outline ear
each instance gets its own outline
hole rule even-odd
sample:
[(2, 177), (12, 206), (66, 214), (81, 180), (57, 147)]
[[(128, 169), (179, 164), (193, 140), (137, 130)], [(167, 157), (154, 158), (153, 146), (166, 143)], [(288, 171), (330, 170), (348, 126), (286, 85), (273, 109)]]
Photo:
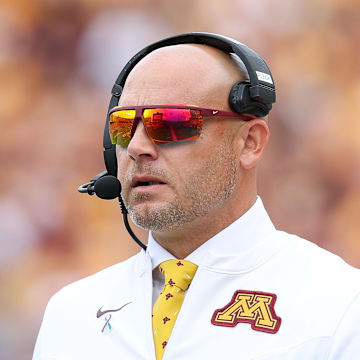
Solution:
[(269, 128), (266, 121), (263, 119), (258, 118), (249, 121), (244, 124), (241, 128), (241, 138), (240, 163), (244, 169), (249, 169), (255, 166), (258, 162), (262, 156), (264, 150), (268, 141), (269, 135)]

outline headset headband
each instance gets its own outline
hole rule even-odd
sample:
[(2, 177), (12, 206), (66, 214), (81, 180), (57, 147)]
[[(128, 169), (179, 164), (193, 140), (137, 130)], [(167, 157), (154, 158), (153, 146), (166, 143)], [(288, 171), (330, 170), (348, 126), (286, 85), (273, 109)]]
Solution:
[[(112, 89), (112, 95), (109, 106), (108, 113), (113, 107), (117, 106), (127, 77), (131, 71), (140, 60), (153, 51), (160, 48), (173, 45), (191, 43), (208, 45), (223, 51), (228, 54), (235, 53), (243, 62), (249, 74), (249, 81), (243, 81), (235, 84), (230, 93), (229, 98), (230, 107), (237, 113), (252, 113), (260, 117), (267, 115), (276, 99), (274, 82), (270, 71), (266, 63), (256, 52), (245, 45), (233, 39), (223, 36), (215, 34), (199, 32), (183, 34), (170, 37), (154, 43), (146, 47), (133, 56), (120, 73)], [(107, 114), (104, 132), (103, 142), (104, 150), (104, 158), (107, 171), (110, 175), (117, 176), (117, 164), (115, 146), (111, 142), (109, 131), (109, 115)]]

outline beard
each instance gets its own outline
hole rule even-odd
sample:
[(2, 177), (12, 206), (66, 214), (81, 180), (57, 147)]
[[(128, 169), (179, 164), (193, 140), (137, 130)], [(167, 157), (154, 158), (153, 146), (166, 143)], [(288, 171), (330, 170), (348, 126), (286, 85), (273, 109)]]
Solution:
[[(200, 166), (193, 170), (182, 171), (182, 183), (181, 198), (176, 191), (173, 200), (168, 202), (145, 207), (140, 211), (136, 208), (136, 204), (151, 198), (151, 194), (132, 194), (130, 199), (125, 195), (124, 202), (126, 207), (133, 222), (138, 226), (146, 230), (157, 231), (164, 231), (179, 227), (196, 219), (207, 215), (213, 210), (222, 205), (229, 199), (233, 192), (237, 181), (237, 164), (235, 156), (231, 148), (228, 143), (222, 142), (215, 154), (202, 162)], [(146, 165), (141, 167), (142, 172), (158, 177), (167, 182), (170, 177), (163, 171), (151, 168), (151, 164), (147, 163)], [(128, 177), (130, 179), (135, 172), (140, 169), (134, 169)]]

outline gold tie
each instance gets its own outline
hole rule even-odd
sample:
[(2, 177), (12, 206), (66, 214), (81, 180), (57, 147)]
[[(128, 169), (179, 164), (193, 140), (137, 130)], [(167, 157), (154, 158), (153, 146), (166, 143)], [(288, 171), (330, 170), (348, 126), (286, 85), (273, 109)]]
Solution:
[(185, 260), (169, 260), (160, 264), (159, 267), (160, 272), (164, 275), (165, 281), (164, 287), (153, 307), (153, 331), (156, 355), (156, 360), (162, 359), (164, 352), (181, 306), (184, 298), (184, 292), (189, 286), (197, 270), (197, 265)]

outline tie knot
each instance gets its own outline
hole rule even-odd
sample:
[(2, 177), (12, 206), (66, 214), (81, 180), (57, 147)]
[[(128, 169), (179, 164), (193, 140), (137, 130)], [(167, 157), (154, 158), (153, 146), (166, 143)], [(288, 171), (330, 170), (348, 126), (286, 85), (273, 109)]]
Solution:
[(165, 281), (165, 286), (167, 285), (172, 286), (176, 286), (180, 288), (184, 291), (188, 288), (197, 270), (197, 265), (185, 260), (167, 260), (159, 265), (160, 272), (164, 275)]

